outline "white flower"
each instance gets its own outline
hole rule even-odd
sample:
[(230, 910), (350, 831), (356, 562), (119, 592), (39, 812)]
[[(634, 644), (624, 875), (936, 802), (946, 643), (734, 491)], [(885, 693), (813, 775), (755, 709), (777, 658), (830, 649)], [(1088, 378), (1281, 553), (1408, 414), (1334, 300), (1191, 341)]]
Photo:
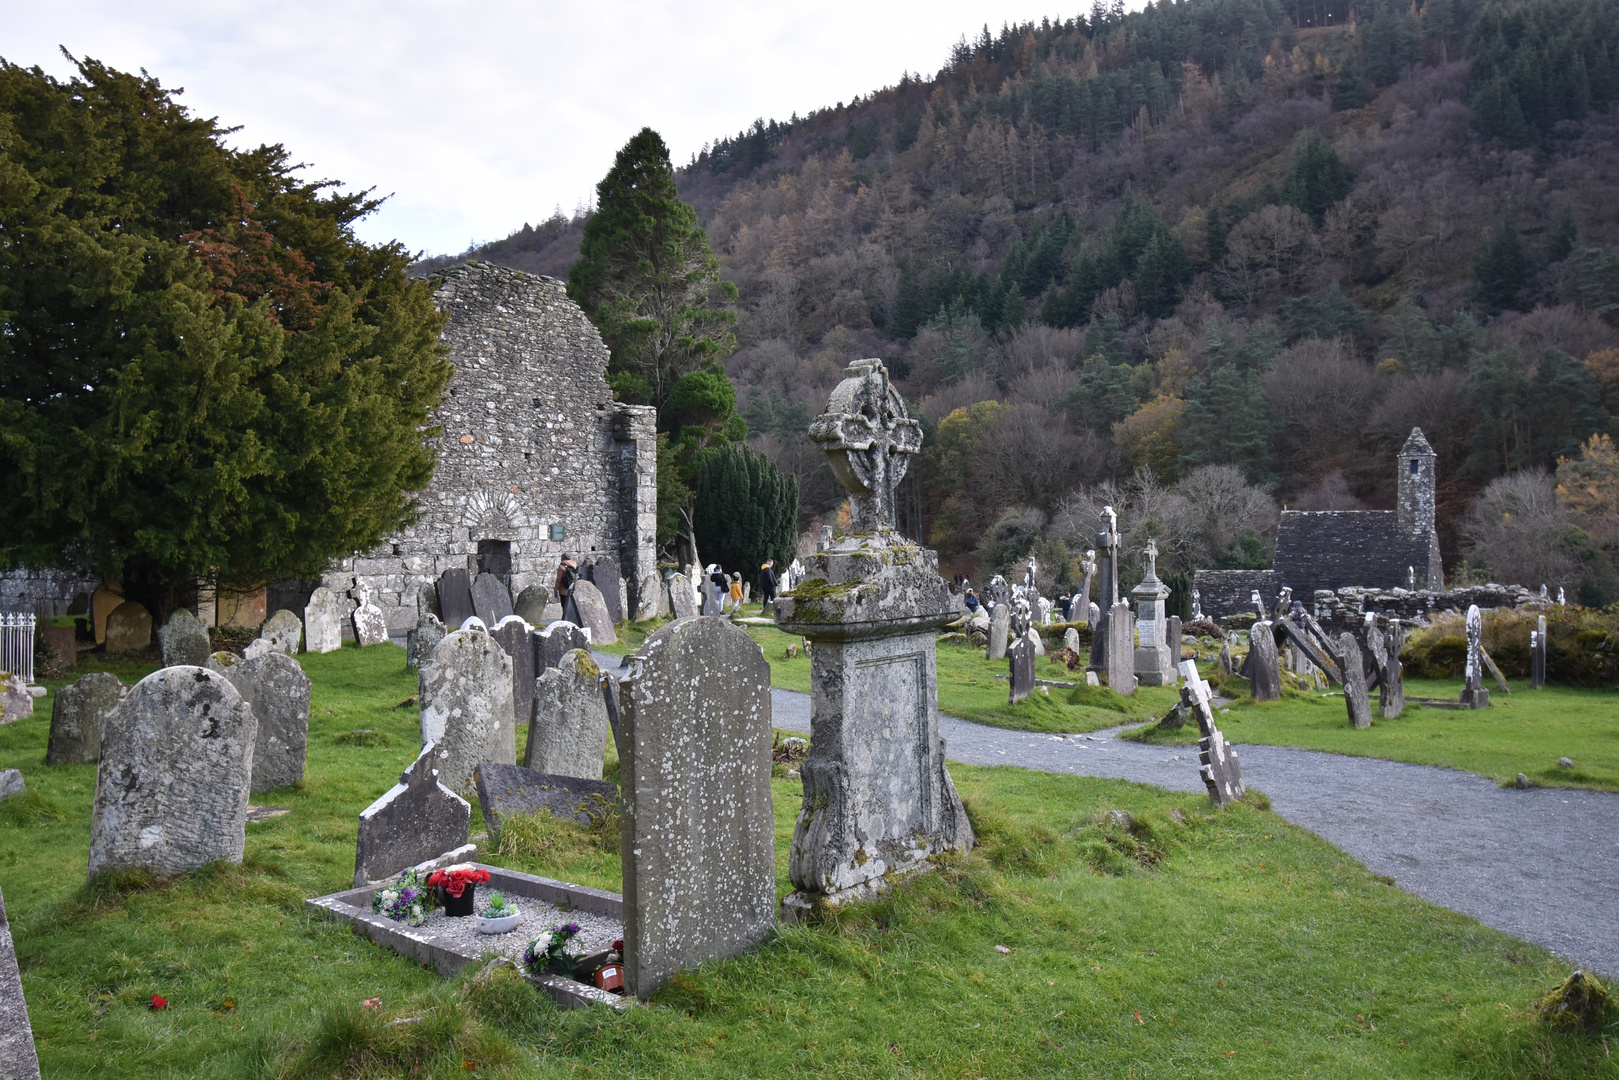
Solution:
[(536, 955), (544, 952), (548, 950), (551, 944), (552, 936), (548, 931), (539, 935), (532, 943), (532, 949)]

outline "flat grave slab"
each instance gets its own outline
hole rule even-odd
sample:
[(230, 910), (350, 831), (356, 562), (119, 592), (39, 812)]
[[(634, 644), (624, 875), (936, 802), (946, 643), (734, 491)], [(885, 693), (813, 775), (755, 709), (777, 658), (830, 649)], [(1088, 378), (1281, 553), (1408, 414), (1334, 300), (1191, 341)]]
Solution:
[[(497, 890), (514, 900), (524, 916), (518, 928), (502, 935), (477, 934), (477, 917), (450, 919), (437, 910), (416, 928), (371, 911), (371, 904), (378, 887), (369, 885), (306, 900), (306, 912), (351, 924), (357, 933), (447, 977), (491, 955), (505, 956), (520, 964), (524, 948), (540, 931), (569, 920), (582, 926), (570, 951), (583, 955), (600, 952), (624, 936), (621, 895), (479, 863), (471, 864), (490, 873), (490, 882), (478, 887), (480, 897)], [(620, 1011), (630, 1008), (636, 1000), (553, 974), (534, 975), (525, 972), (523, 977), (565, 1009), (605, 1005)]]

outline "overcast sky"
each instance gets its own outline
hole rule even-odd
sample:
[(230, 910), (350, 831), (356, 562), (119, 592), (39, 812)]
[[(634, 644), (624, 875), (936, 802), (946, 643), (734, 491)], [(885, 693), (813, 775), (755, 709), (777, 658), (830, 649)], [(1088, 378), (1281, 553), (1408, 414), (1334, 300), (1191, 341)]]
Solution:
[(451, 254), (587, 201), (624, 141), (646, 124), (662, 132), (678, 165), (717, 136), (734, 134), (758, 117), (783, 119), (897, 82), (903, 71), (936, 73), (958, 38), (988, 25), (1078, 14), (1030, 0), (896, 2), (892, 0), (821, 0), (815, 4), (700, 0), (694, 3), (552, 2), (431, 3), (424, 0), (209, 1), (0, 0), (0, 56), (65, 78), (72, 71), (58, 47), (128, 70), (144, 68), (169, 86), (180, 86), (190, 110), (240, 127), (238, 146), (280, 141), (315, 174), (391, 195), (385, 207), (358, 227), (366, 241), (400, 240), (413, 250)]

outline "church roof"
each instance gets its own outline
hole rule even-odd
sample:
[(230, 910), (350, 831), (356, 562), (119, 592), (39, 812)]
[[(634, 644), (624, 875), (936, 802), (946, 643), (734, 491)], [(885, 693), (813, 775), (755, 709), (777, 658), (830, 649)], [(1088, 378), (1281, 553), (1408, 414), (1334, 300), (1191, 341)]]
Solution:
[(1425, 579), (1429, 564), (1429, 539), (1403, 533), (1395, 511), (1282, 511), (1278, 528), (1274, 561), (1275, 587), (1291, 586), (1295, 598), (1307, 602), (1315, 590), (1357, 586), (1377, 588), (1406, 587), (1410, 567)]

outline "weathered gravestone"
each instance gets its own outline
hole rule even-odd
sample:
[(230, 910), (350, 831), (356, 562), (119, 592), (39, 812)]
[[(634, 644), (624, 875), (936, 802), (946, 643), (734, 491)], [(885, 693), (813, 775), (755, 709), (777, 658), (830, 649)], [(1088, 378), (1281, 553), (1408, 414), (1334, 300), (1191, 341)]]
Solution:
[(1379, 714), (1383, 719), (1395, 719), (1401, 715), (1404, 707), (1403, 686), (1403, 666), (1398, 657), (1404, 636), (1398, 620), (1391, 620), (1389, 635), (1384, 635), (1373, 620), (1368, 619), (1366, 630), (1367, 651), (1378, 674)]
[[(1119, 694), (1128, 696), (1134, 694), (1137, 686), (1134, 661), (1135, 629), (1133, 624), (1134, 620), (1127, 603), (1121, 601), (1116, 603), (1103, 621), (1102, 629), (1107, 641), (1105, 651), (1107, 680), (1109, 687)], [(1093, 653), (1095, 647), (1093, 635)]]
[(514, 613), (509, 589), (494, 573), (479, 573), (470, 588), (474, 612), (488, 627), (494, 627), (502, 620)]
[(721, 595), (718, 588), (709, 575), (704, 574), (700, 582), (700, 587), (702, 599), (701, 608), (701, 614), (705, 616), (718, 616), (723, 614)]
[(1009, 645), (1011, 614), (1011, 607), (1009, 603), (997, 603), (991, 612), (986, 658), (992, 660), (1005, 658)]
[(563, 656), (576, 649), (589, 651), (590, 646), (590, 636), (576, 624), (564, 621), (558, 621), (533, 634), (536, 677), (547, 669), (559, 667)]
[(264, 623), (259, 636), (261, 640), (266, 641), (274, 650), (290, 657), (296, 657), (304, 635), (303, 623), (293, 611), (278, 608)]
[(1196, 717), (1200, 731), (1200, 773), (1212, 803), (1219, 808), (1241, 799), (1245, 793), (1238, 757), (1225, 741), (1214, 720), (1211, 691), (1199, 673), (1194, 660), (1181, 662), (1180, 670), (1185, 683), (1181, 692), (1181, 702), (1185, 709)]
[(303, 778), (308, 737), (311, 681), (296, 660), (284, 653), (273, 650), (241, 661), (225, 651), (210, 656), (207, 668), (227, 677), (253, 709), (257, 722), (250, 792), (255, 794), (295, 784)]
[(693, 617), (698, 614), (695, 602), (691, 581), (684, 574), (676, 573), (668, 580), (668, 587), (671, 611), (675, 620)]
[(150, 646), (152, 635), (152, 617), (144, 606), (133, 601), (125, 601), (112, 611), (107, 617), (105, 651), (110, 655), (141, 651)]
[(34, 709), (34, 698), (29, 688), (20, 675), (0, 670), (0, 724), (9, 724), (33, 715)]
[(1077, 654), (1081, 652), (1081, 642), (1076, 628), (1070, 626), (1065, 631), (1063, 637), (1063, 648), (1070, 650)]
[(434, 766), (438, 759), (438, 747), (429, 741), (395, 786), (360, 813), (354, 881), (356, 886), (384, 879), (405, 869), (469, 845), (470, 804), (442, 783)]
[(1268, 702), (1280, 700), (1281, 694), (1280, 657), (1276, 646), (1272, 622), (1265, 620), (1255, 621), (1250, 631), (1250, 646), (1247, 667), (1252, 699), (1257, 702)]
[(129, 690), (116, 676), (106, 672), (95, 672), (84, 675), (74, 683), (57, 691), (53, 703), (51, 725), (46, 761), (49, 765), (90, 763), (99, 760), (103, 724), (107, 716)]
[(1167, 641), (1165, 603), (1171, 591), (1156, 575), (1156, 558), (1158, 553), (1155, 541), (1149, 539), (1145, 549), (1148, 563), (1144, 579), (1131, 591), (1137, 605), (1138, 640), (1133, 653), (1134, 674), (1141, 685), (1156, 686), (1173, 686), (1177, 678), (1178, 656), (1172, 657)]
[[(1120, 540), (1117, 530), (1117, 514), (1113, 507), (1104, 505), (1101, 515), (1101, 528), (1096, 537), (1100, 558), (1100, 603), (1094, 606), (1092, 625), (1092, 643), (1087, 670), (1095, 672), (1104, 677), (1109, 670), (1108, 650), (1112, 642), (1107, 626), (1114, 605), (1119, 602), (1118, 587), (1118, 547)], [(1134, 636), (1132, 632), (1129, 647), (1133, 655)]]
[(600, 669), (586, 650), (576, 649), (563, 656), (557, 666), (548, 668), (533, 685), (532, 716), (522, 765), (542, 773), (600, 780), (609, 725)]
[(476, 614), (471, 594), (470, 583), (467, 571), (463, 569), (449, 569), (442, 573), (436, 585), (441, 620), (446, 627), (460, 627), (467, 618)]
[(602, 596), (609, 621), (615, 625), (625, 620), (625, 609), (621, 573), (618, 563), (610, 556), (594, 556), (583, 568), (584, 578), (594, 584)]
[(346, 613), (343, 601), (334, 591), (322, 585), (313, 590), (305, 609), (304, 625), (305, 629), (305, 645), (308, 652), (322, 654), (340, 650), (342, 642), (342, 623)]
[(0, 894), (0, 1078), (7, 1080), (39, 1080), (40, 1074), (29, 1018), (21, 984), (15, 949), (5, 909), (3, 894)]
[(1178, 677), (1178, 666), (1181, 661), (1182, 639), (1182, 621), (1179, 615), (1169, 615), (1165, 621), (1165, 644), (1171, 660), (1171, 668), (1174, 673), (1173, 677)]
[(591, 643), (599, 647), (616, 643), (617, 639), (614, 627), (601, 593), (591, 582), (581, 580), (575, 582), (570, 593), (580, 617), (580, 625), (591, 632)]
[(613, 782), (538, 772), (530, 768), (483, 762), (475, 772), (475, 783), (484, 819), (490, 833), (490, 846), (498, 845), (502, 817), (508, 814), (533, 814), (543, 810), (586, 826), (600, 823), (619, 801), (619, 785)]
[(1362, 652), (1353, 634), (1346, 631), (1340, 634), (1338, 645), (1342, 661), (1343, 687), (1348, 717), (1353, 726), (1358, 729), (1370, 728), (1372, 721), (1369, 696)]
[(430, 611), (423, 611), (419, 614), (416, 626), (407, 632), (406, 657), (407, 669), (419, 670), (422, 665), (431, 659), (433, 652), (446, 635), (446, 629), (437, 616)]
[(522, 618), (532, 626), (537, 627), (546, 625), (546, 609), (552, 598), (552, 590), (544, 585), (534, 584), (526, 587), (519, 593), (513, 606), (513, 613)]
[(853, 534), (809, 559), (804, 584), (777, 604), (780, 627), (812, 642), (812, 747), (800, 769), (805, 789), (788, 865), (795, 891), (783, 904), (789, 918), (865, 897), (910, 874), (931, 869), (936, 854), (972, 847), (973, 832), (946, 766), (937, 709), (936, 630), (957, 617), (949, 583), (938, 576), (936, 554), (893, 532), (894, 490), (921, 444), (921, 433), (879, 360), (862, 360), (848, 367), (825, 412), (809, 430), (849, 495)]
[(170, 618), (167, 624), (158, 631), (164, 666), (203, 666), (211, 649), (210, 637), (206, 626), (188, 609), (178, 608)]
[(373, 602), (370, 590), (362, 586), (359, 590), (358, 605), (353, 613), (352, 618), (356, 642), (361, 648), (386, 643), (389, 639), (387, 623), (381, 608)]
[(92, 879), (105, 871), (130, 868), (149, 869), (162, 876), (183, 873), (217, 861), (241, 862), (257, 729), (255, 713), (227, 678), (205, 668), (187, 666), (161, 669), (138, 682), (104, 719), (100, 761), (92, 814), (88, 874)]
[(25, 779), (18, 769), (5, 769), (0, 771), (0, 802), (23, 793), (26, 789)]
[(455, 791), (467, 790), (474, 767), (485, 761), (515, 765), (515, 726), (513, 718), (511, 658), (488, 633), (466, 629), (447, 635), (418, 673), (421, 739), (437, 745), (434, 767), (441, 783)]
[[(1467, 652), (1465, 674), (1466, 682), (1459, 699), (1465, 708), (1481, 709), (1490, 707), (1489, 691), (1483, 685), (1484, 666), (1482, 652), (1482, 618), (1477, 605), (1470, 605), (1466, 615)], [(1560, 588), (1560, 603), (1562, 592)]]
[(118, 588), (103, 584), (97, 588), (90, 598), (90, 610), (92, 627), (96, 644), (104, 644), (106, 633), (106, 623), (112, 611), (124, 602), (124, 597)]
[(535, 681), (537, 674), (530, 626), (520, 617), (513, 615), (505, 618), (489, 632), (507, 654), (512, 663), (513, 719), (515, 723), (528, 723), (533, 705)]
[(43, 623), (38, 626), (37, 631), (40, 645), (45, 657), (45, 666), (47, 671), (54, 673), (76, 666), (77, 656), (77, 631), (74, 625), (60, 625), (53, 623)]
[(682, 969), (742, 952), (768, 938), (776, 926), (775, 847), (770, 784), (772, 725), (769, 666), (757, 644), (741, 629), (724, 620), (700, 618), (670, 623), (646, 639), (633, 658), (633, 676), (621, 684), (623, 907), (627, 989), (644, 1000)]
[(1079, 589), (1073, 598), (1070, 610), (1070, 621), (1083, 621), (1088, 618), (1091, 601), (1092, 584), (1097, 567), (1095, 559), (1096, 553), (1094, 549), (1088, 549), (1081, 561), (1082, 581)]
[(1009, 704), (1016, 704), (1031, 694), (1035, 687), (1035, 661), (1034, 646), (1030, 638), (1034, 631), (1029, 632), (1017, 638), (1007, 650), (1010, 674)]
[(1547, 673), (1547, 626), (1546, 619), (1542, 614), (1538, 619), (1538, 629), (1531, 632), (1531, 676), (1533, 689), (1543, 689), (1546, 683)]

